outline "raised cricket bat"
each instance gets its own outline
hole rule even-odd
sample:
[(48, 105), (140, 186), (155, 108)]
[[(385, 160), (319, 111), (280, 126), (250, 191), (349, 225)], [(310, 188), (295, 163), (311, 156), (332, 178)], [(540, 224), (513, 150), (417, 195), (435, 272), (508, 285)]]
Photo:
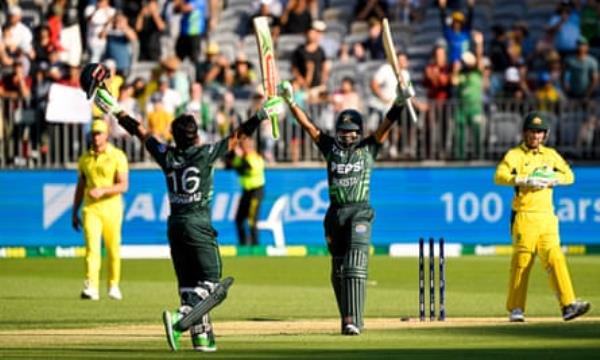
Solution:
[[(399, 67), (397, 56), (394, 43), (389, 24), (388, 19), (384, 17), (383, 22), (383, 27), (382, 38), (385, 52), (388, 63), (391, 65), (397, 78), (401, 88), (406, 89), (408, 85), (405, 80)], [(417, 123), (417, 117), (412, 103), (409, 99), (406, 103), (409, 111), (409, 115), (413, 122)]]
[[(255, 17), (253, 22), (258, 48), (263, 87), (266, 98), (271, 98), (277, 96), (278, 73), (275, 63), (275, 53), (269, 25), (267, 17)], [(272, 134), (274, 139), (279, 139), (279, 134), (278, 117), (276, 116), (271, 117), (272, 129)]]

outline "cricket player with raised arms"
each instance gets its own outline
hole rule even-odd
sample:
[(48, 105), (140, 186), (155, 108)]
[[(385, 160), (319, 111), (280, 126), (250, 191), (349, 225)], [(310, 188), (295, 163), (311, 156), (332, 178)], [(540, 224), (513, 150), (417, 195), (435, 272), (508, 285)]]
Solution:
[(331, 281), (341, 319), (341, 334), (346, 335), (359, 335), (365, 326), (363, 320), (366, 292), (366, 283), (368, 272), (368, 261), (374, 212), (369, 200), (371, 173), (374, 162), (394, 123), (399, 120), (403, 110), (414, 93), (411, 87), (398, 88), (396, 101), (387, 114), (385, 119), (372, 135), (363, 137), (363, 117), (358, 111), (351, 109), (342, 110), (335, 121), (335, 137), (326, 134), (317, 128), (305, 112), (294, 102), (293, 87), (288, 81), (279, 84), (279, 94), (286, 102), (297, 121), (315, 143), (325, 158), (327, 165), (330, 205), (324, 219), (325, 236), (331, 257)]
[[(251, 136), (263, 120), (269, 119), (284, 111), (283, 100), (279, 97), (273, 97), (263, 104), (262, 108), (253, 116), (234, 130), (232, 134), (213, 144), (200, 144), (197, 120), (191, 114), (184, 114), (177, 117), (171, 125), (175, 146), (168, 145), (160, 142), (140, 123), (121, 109), (116, 101), (101, 85), (104, 78), (104, 70), (100, 64), (89, 64), (82, 73), (81, 85), (90, 94), (94, 94), (94, 101), (103, 111), (116, 117), (120, 125), (131, 134), (138, 137), (163, 171), (167, 186), (171, 212), (167, 224), (167, 232), (173, 265), (177, 278), (181, 307), (175, 311), (165, 311), (162, 316), (169, 346), (174, 352), (180, 348), (179, 339), (185, 330), (190, 329), (194, 350), (207, 352), (216, 351), (214, 333), (208, 312), (225, 299), (229, 287), (233, 281), (231, 277), (221, 280), (222, 266), (216, 231), (211, 225), (210, 205), (213, 189), (213, 173), (214, 163), (237, 145), (239, 138), (244, 135)], [(89, 90), (90, 86), (99, 88)]]
[(565, 257), (560, 246), (558, 217), (554, 214), (553, 199), (553, 187), (574, 184), (574, 175), (568, 164), (556, 150), (543, 145), (549, 134), (549, 122), (542, 113), (532, 112), (525, 117), (523, 124), (523, 142), (506, 153), (496, 169), (495, 184), (514, 187), (511, 221), (511, 232), (513, 252), (506, 308), (509, 312), (509, 322), (525, 322), (525, 310), (528, 280), (535, 256), (539, 257), (548, 275), (550, 284), (558, 300), (564, 321), (571, 320), (586, 313), (590, 308), (590, 303), (576, 299)]

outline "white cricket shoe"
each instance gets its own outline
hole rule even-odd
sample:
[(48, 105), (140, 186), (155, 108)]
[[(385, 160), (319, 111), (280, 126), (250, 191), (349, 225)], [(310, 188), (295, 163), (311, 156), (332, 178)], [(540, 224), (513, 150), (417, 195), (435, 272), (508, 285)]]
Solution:
[(524, 322), (525, 320), (524, 314), (522, 310), (523, 309), (517, 308), (512, 310), (509, 316), (509, 321), (512, 322)]
[(93, 301), (99, 300), (99, 295), (98, 290), (91, 287), (90, 287), (86, 284), (80, 295), (81, 300), (82, 299), (89, 300), (95, 300)]
[(119, 287), (115, 285), (114, 285), (110, 287), (108, 293), (109, 298), (113, 299), (114, 300), (122, 300), (123, 297)]
[(351, 336), (360, 335), (360, 329), (356, 326), (353, 324), (346, 324), (343, 329), (342, 331), (342, 335), (349, 335)]

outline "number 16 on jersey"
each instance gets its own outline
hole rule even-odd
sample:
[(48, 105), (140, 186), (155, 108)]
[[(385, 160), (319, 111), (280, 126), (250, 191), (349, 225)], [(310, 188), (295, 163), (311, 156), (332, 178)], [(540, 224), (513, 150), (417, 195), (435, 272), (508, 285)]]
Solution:
[[(277, 95), (277, 86), (278, 80), (277, 69), (275, 63), (275, 53), (269, 25), (267, 17), (256, 17), (253, 21), (258, 48), (264, 93), (268, 99)], [(272, 127), (272, 134), (274, 139), (279, 139), (279, 134), (278, 117), (276, 116), (271, 117)]]

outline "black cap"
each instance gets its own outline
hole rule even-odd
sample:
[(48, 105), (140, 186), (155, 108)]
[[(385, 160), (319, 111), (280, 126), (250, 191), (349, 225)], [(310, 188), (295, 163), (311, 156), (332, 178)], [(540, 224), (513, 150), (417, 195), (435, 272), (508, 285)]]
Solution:
[(338, 116), (336, 122), (336, 130), (340, 130), (357, 131), (360, 133), (362, 132), (362, 115), (356, 110), (349, 109), (341, 112)]

